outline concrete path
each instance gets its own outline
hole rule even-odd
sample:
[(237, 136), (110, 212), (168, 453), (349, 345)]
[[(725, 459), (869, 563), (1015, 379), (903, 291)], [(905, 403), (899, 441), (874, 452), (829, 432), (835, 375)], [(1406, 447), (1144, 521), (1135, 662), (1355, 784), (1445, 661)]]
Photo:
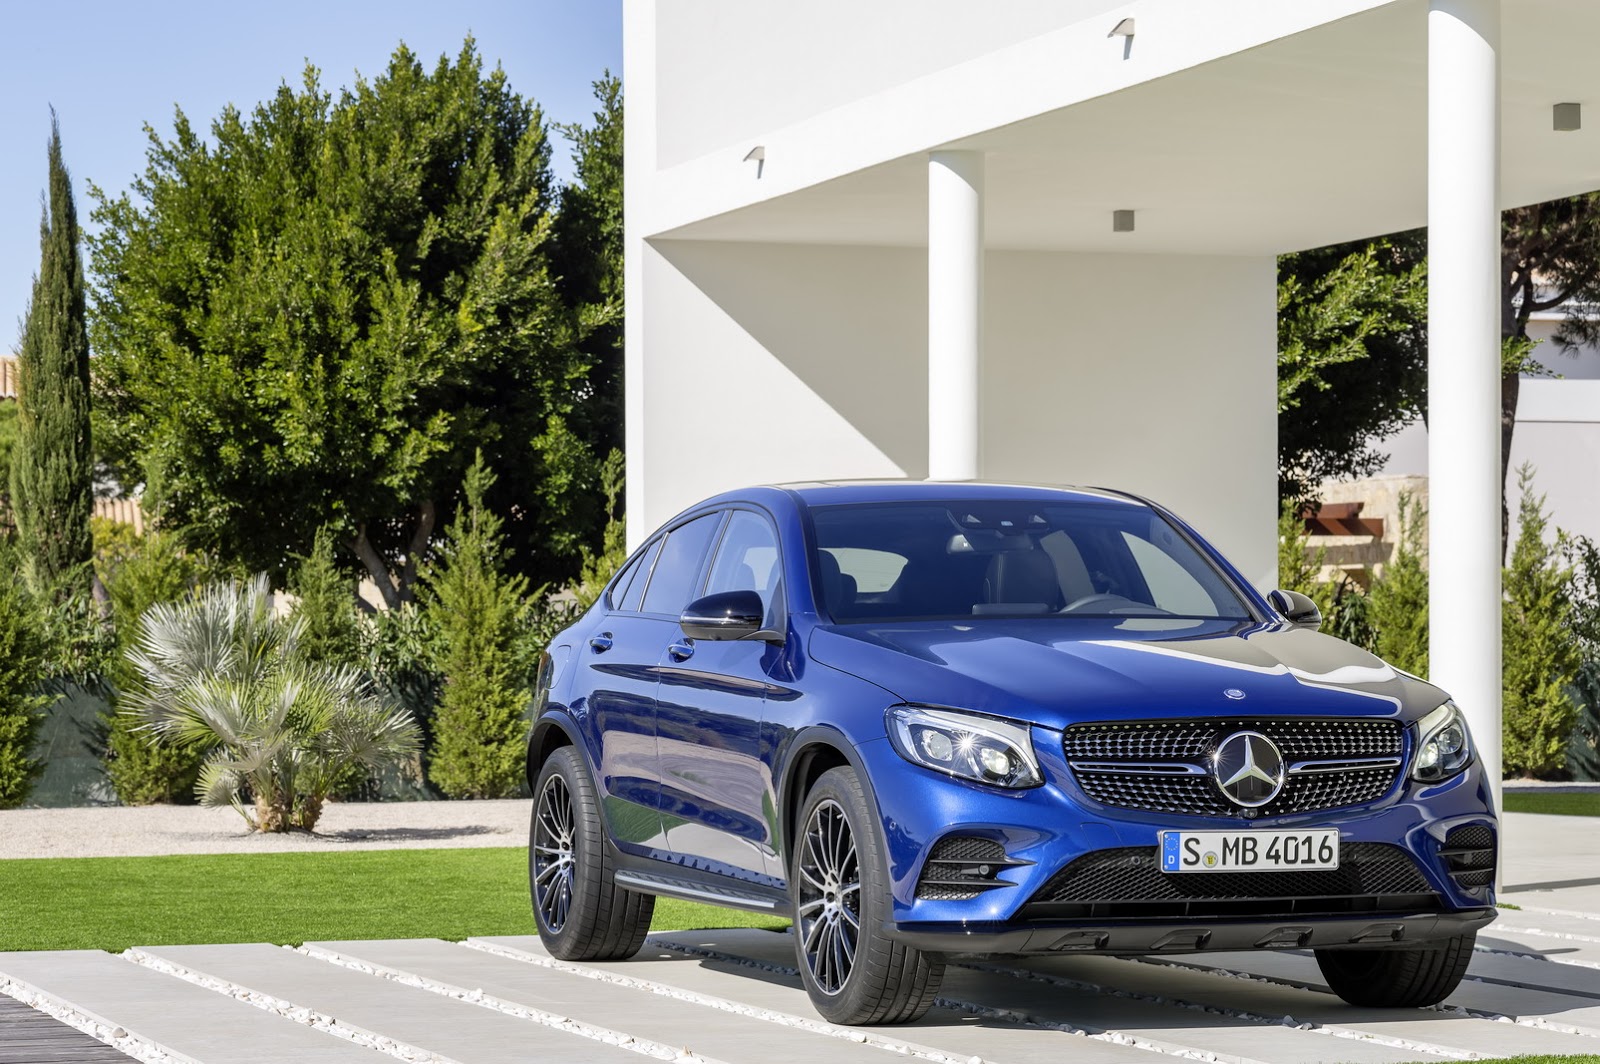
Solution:
[(1228, 953), (1142, 959), (1079, 956), (952, 964), (936, 1008), (921, 1023), (897, 1028), (841, 1028), (821, 1021), (803, 994), (788, 933), (736, 930), (656, 934), (637, 958), (619, 963), (579, 964), (554, 960), (532, 935), (451, 942), (432, 940), (323, 942), (292, 949), (261, 944), (145, 947), (117, 955), (88, 951), (0, 954), (0, 994), (51, 1012), (142, 1061), (229, 1064), (399, 1060), (494, 1064), (525, 1060), (623, 1062), (641, 1059), (774, 1064), (886, 1064), (896, 1058), (1004, 1064), (1155, 1062), (1198, 1059), (1258, 1064), (1395, 1064), (1529, 1054), (1600, 1055), (1600, 905), (1592, 904), (1600, 874), (1600, 836), (1585, 819), (1511, 815), (1507, 820), (1506, 899), (1517, 905), (1482, 935), (1468, 978), (1447, 1004), (1436, 1009), (1382, 1010), (1349, 1007), (1330, 994), (1310, 953)]

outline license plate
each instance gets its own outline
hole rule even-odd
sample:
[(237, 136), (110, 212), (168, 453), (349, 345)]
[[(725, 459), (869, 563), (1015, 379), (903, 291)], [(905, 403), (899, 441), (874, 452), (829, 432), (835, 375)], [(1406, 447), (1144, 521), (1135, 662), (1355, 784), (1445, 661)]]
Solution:
[(1335, 828), (1303, 831), (1160, 831), (1161, 868), (1163, 872), (1230, 872), (1264, 870), (1326, 870), (1339, 868), (1339, 834)]

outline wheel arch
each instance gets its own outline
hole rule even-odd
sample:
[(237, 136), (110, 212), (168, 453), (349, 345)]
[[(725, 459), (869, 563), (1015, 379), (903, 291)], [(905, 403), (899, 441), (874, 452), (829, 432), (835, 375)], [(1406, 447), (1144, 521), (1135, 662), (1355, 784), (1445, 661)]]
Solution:
[(815, 725), (798, 732), (790, 744), (792, 752), (787, 761), (779, 793), (779, 821), (782, 832), (780, 850), (787, 870), (790, 854), (789, 844), (798, 829), (798, 820), (805, 797), (820, 776), (834, 767), (851, 767), (855, 772), (874, 815), (875, 828), (879, 833), (880, 843), (884, 843), (881, 811), (871, 777), (853, 744), (840, 732), (830, 727)]
[(533, 792), (535, 782), (544, 763), (556, 749), (566, 746), (573, 746), (581, 748), (575, 723), (559, 712), (552, 711), (542, 715), (534, 724), (528, 737), (525, 770), (529, 793)]

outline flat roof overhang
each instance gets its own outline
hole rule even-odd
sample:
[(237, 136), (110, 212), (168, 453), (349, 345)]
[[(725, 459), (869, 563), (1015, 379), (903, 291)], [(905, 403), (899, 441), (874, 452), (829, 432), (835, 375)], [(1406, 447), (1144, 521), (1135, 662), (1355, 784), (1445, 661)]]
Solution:
[[(919, 99), (936, 108), (944, 92), (1045, 99), (1026, 62), (1041, 62), (1041, 48), (1097, 47), (1108, 28), (1092, 21), (938, 74), (925, 81), (652, 175), (641, 228), (650, 237), (768, 242), (924, 246), (927, 226), (927, 152), (944, 148), (986, 153), (985, 230), (990, 248), (1150, 253), (1268, 255), (1421, 226), (1427, 221), (1427, 0), (1348, 0), (1353, 12), (1297, 31), (1284, 22), (1300, 4), (1232, 5), (1225, 17), (1158, 3), (1139, 5), (1138, 33), (1125, 60), (1120, 39), (1108, 41), (1081, 76), (1113, 87), (1110, 91), (944, 141), (916, 141), (938, 130), (942, 115), (911, 117)], [(1502, 0), (1501, 204), (1510, 208), (1600, 188), (1600, 6), (1592, 0)], [(1182, 42), (1162, 40), (1196, 18), (1261, 18), (1266, 42), (1189, 66)], [(1565, 101), (1588, 104), (1584, 130), (1554, 132), (1551, 106)], [(880, 122), (883, 145), (897, 156), (848, 170), (873, 147), (861, 141)], [(1143, 81), (1133, 66), (1146, 48), (1172, 71)], [(1134, 233), (1112, 233), (1111, 213), (1122, 208), (1138, 212)], [(761, 177), (742, 155), (756, 142), (768, 147)], [(970, 120), (987, 106), (981, 100), (951, 120)], [(1014, 68), (1017, 87), (1010, 91), (996, 71)], [(1338, 4), (1314, 4), (1323, 19)]]

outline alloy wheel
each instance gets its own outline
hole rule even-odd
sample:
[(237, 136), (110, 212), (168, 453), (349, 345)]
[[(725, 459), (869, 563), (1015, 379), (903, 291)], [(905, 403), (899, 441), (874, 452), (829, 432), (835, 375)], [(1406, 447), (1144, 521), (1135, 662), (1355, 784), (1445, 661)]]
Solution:
[(799, 916), (804, 958), (817, 987), (827, 994), (836, 994), (843, 988), (853, 970), (861, 929), (861, 884), (857, 848), (844, 808), (829, 798), (815, 805), (805, 827), (799, 861)]
[(558, 934), (565, 925), (572, 905), (575, 876), (575, 817), (571, 795), (565, 780), (557, 773), (548, 777), (539, 797), (539, 803), (532, 840), (534, 873), (533, 880), (536, 907), (547, 929)]

